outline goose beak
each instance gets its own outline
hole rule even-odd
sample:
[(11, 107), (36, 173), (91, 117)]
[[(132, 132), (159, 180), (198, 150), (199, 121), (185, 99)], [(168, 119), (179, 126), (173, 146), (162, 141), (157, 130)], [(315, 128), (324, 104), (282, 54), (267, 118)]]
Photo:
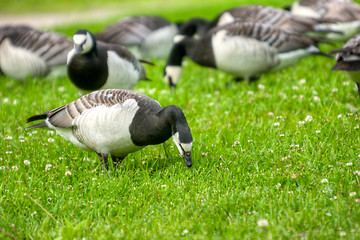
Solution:
[(192, 165), (191, 153), (185, 153), (183, 157), (183, 158), (185, 162), (188, 167), (191, 167)]

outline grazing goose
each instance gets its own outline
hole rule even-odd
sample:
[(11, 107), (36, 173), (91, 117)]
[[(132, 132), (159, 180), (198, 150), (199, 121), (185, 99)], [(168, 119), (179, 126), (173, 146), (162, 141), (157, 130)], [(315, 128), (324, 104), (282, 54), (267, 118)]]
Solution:
[(258, 5), (248, 5), (245, 6), (228, 9), (219, 14), (214, 20), (210, 21), (200, 18), (193, 18), (183, 24), (179, 30), (179, 35), (183, 35), (190, 36), (196, 33), (198, 36), (203, 36), (212, 28), (234, 22), (236, 20), (240, 20), (246, 22), (252, 22), (265, 23), (284, 30), (297, 33), (316, 32), (316, 25), (320, 23), (320, 20), (308, 18), (307, 17), (295, 16), (288, 11), (274, 7)]
[(61, 66), (66, 67), (66, 58), (67, 54), (71, 49), (73, 44), (71, 40), (64, 36), (53, 32), (46, 32), (34, 29), (27, 26), (20, 25), (18, 26), (6, 26), (0, 27), (0, 72), (9, 77), (23, 82), (28, 76), (35, 77), (44, 77), (55, 67)]
[(192, 142), (192, 136), (185, 117), (182, 111), (179, 107), (173, 105), (162, 108), (158, 102), (140, 93), (129, 90), (111, 89), (101, 90), (85, 95), (74, 101), (66, 105), (29, 118), (27, 122), (44, 119), (44, 121), (27, 128), (48, 127), (55, 130), (64, 139), (85, 150), (94, 151), (98, 154), (100, 162), (104, 162), (104, 166), (108, 171), (108, 156), (111, 155), (115, 167), (130, 153), (137, 151), (148, 145), (153, 145), (163, 143), (172, 136), (173, 140), (185, 162), (188, 167), (192, 166), (191, 154)]
[(156, 58), (160, 59), (168, 57), (172, 44), (172, 40), (178, 30), (178, 27), (162, 17), (152, 16), (135, 16), (125, 18), (112, 25), (109, 26), (101, 32), (96, 35), (96, 39), (104, 42), (123, 45), (131, 50), (136, 57), (141, 58)]
[(181, 75), (181, 68), (183, 56), (187, 56), (199, 65), (218, 69), (248, 81), (252, 78), (258, 77), (263, 73), (279, 70), (295, 64), (300, 59), (310, 54), (320, 54), (320, 52), (314, 45), (316, 42), (314, 38), (294, 33), (287, 32), (269, 25), (258, 23), (236, 21), (233, 23), (218, 27), (210, 31), (202, 38), (198, 39), (185, 36), (176, 39), (177, 41), (173, 47), (164, 70), (164, 81), (172, 87), (177, 84)]
[(291, 13), (295, 15), (314, 18), (322, 20), (329, 20), (333, 22), (331, 23), (318, 24), (318, 28), (324, 28), (342, 32), (344, 34), (335, 34), (329, 33), (327, 37), (329, 39), (337, 41), (345, 41), (354, 36), (355, 34), (360, 32), (360, 5), (356, 3), (351, 1), (331, 0), (322, 0), (318, 1), (310, 0), (305, 0), (294, 3), (291, 8)]
[(119, 89), (132, 89), (140, 79), (147, 79), (144, 68), (128, 49), (116, 44), (109, 44), (96, 41), (92, 33), (86, 30), (80, 29), (73, 35), (74, 47), (68, 54), (67, 61), (69, 77), (73, 84), (83, 92), (87, 92), (102, 89), (118, 88)]
[(337, 53), (336, 58), (335, 58), (337, 62), (332, 68), (332, 70), (342, 70), (346, 71), (350, 78), (355, 84), (357, 88), (359, 97), (360, 97), (360, 34), (356, 35), (352, 38), (345, 44), (343, 48), (331, 51), (330, 54), (333, 53)]

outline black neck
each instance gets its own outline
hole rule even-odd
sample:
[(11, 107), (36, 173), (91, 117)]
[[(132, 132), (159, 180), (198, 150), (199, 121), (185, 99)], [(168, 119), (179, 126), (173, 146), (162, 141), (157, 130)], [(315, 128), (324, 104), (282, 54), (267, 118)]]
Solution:
[(192, 140), (191, 134), (184, 115), (180, 108), (173, 105), (171, 105), (166, 107), (154, 115), (144, 117), (144, 111), (139, 110), (130, 126), (130, 132), (132, 136), (132, 140), (135, 144), (139, 146), (152, 145), (158, 144), (164, 142), (177, 132), (179, 132), (180, 139), (186, 141), (191, 142)]

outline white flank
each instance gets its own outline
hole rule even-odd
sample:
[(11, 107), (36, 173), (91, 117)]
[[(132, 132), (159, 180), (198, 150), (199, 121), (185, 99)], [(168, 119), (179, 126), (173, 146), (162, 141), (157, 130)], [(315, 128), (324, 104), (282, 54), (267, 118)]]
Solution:
[(164, 27), (150, 33), (145, 39), (145, 40), (140, 47), (141, 57), (144, 58), (154, 58), (161, 59), (165, 58), (169, 55), (171, 48), (173, 44), (173, 39), (178, 30), (176, 26), (174, 25), (169, 25)]
[(102, 153), (114, 154), (118, 156), (125, 156), (129, 153), (134, 152), (142, 148), (133, 144), (130, 136), (129, 127), (136, 113), (139, 108), (136, 101), (133, 99), (128, 99), (122, 104), (118, 104), (108, 107), (104, 105), (95, 107), (84, 111), (80, 116), (74, 119), (73, 124), (73, 131), (71, 128), (65, 129), (51, 127), (66, 140), (81, 148)]
[(166, 83), (169, 85), (170, 83), (170, 78), (171, 76), (172, 82), (174, 85), (178, 84), (180, 78), (182, 73), (182, 69), (181, 66), (166, 66), (165, 70), (164, 81)]
[(220, 26), (225, 25), (231, 23), (235, 21), (235, 18), (228, 12), (224, 12), (226, 13), (223, 13), (220, 17), (218, 21), (218, 24), (216, 25)]
[(320, 24), (316, 25), (315, 30), (328, 29), (335, 31), (339, 31), (343, 33), (343, 34), (330, 33), (326, 34), (326, 38), (335, 41), (345, 41), (352, 37), (358, 33), (360, 32), (360, 20), (356, 20), (358, 21), (343, 22), (335, 23), (328, 23)]
[(49, 71), (49, 67), (43, 59), (29, 50), (19, 47), (13, 46), (9, 39), (4, 39), (0, 44), (0, 67), (4, 73), (6, 75), (10, 77), (21, 81), (25, 80), (28, 76), (37, 77), (42, 77), (47, 75)]
[(291, 13), (294, 15), (306, 17), (313, 18), (317, 18), (315, 19), (321, 18), (324, 13), (325, 12), (318, 12), (309, 7), (303, 6), (298, 3), (300, 2), (294, 2), (291, 8)]
[[(119, 57), (116, 53), (112, 51), (107, 52), (108, 57), (107, 64), (108, 64), (109, 74), (108, 79), (102, 89), (111, 89), (115, 88), (120, 89), (132, 89), (136, 85), (139, 80), (140, 76), (140, 72), (134, 67), (133, 63), (127, 61)], [(137, 63), (139, 69), (141, 68), (140, 63)]]
[(273, 69), (272, 71), (277, 71), (294, 65), (301, 59), (311, 54), (312, 53), (319, 52), (319, 50), (314, 46), (309, 46), (308, 48), (304, 49), (299, 49), (292, 51), (283, 53), (279, 53), (278, 56), (280, 60), (280, 64)]
[(179, 133), (177, 131), (173, 136), (173, 141), (177, 147), (181, 155), (184, 156), (186, 152), (187, 153), (191, 152), (192, 146), (192, 142), (190, 143), (180, 143), (179, 137)]
[(212, 39), (212, 43), (217, 69), (227, 72), (236, 76), (247, 78), (269, 71), (273, 68), (278, 65), (279, 61), (277, 54), (277, 50), (273, 47), (269, 46), (267, 43), (259, 41), (255, 39), (238, 36), (227, 36), (225, 29), (215, 34)]

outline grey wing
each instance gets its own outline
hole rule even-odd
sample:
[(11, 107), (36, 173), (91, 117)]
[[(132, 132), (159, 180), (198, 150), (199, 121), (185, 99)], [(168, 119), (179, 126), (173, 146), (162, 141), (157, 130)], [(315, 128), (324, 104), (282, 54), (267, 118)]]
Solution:
[(73, 43), (70, 39), (60, 34), (52, 32), (46, 32), (38, 30), (25, 26), (7, 26), (0, 29), (0, 40), (6, 38), (10, 39), (11, 43), (15, 46), (25, 48), (30, 51), (42, 58), (46, 61), (49, 66), (53, 66), (62, 65), (66, 64), (66, 60), (67, 54), (72, 48)]
[(275, 47), (280, 52), (285, 52), (295, 50), (301, 48), (306, 48), (314, 44), (315, 42), (312, 38), (301, 34), (285, 31), (267, 24), (258, 23), (250, 22), (243, 22), (238, 20), (233, 23), (224, 26), (219, 28), (214, 29), (216, 32), (225, 28), (228, 36), (242, 36), (256, 39), (260, 41), (267, 42), (271, 46)]
[(80, 116), (83, 112), (94, 107), (104, 105), (109, 106), (109, 107), (117, 104), (121, 104), (128, 99), (136, 99), (146, 97), (146, 96), (136, 92), (129, 90), (111, 89), (102, 90), (93, 92), (83, 96), (80, 98), (68, 104), (50, 111), (47, 113), (48, 120), (53, 126), (61, 128), (67, 128), (73, 126), (73, 120)]
[(150, 16), (138, 16), (136, 17), (129, 17), (122, 20), (108, 27), (104, 30), (96, 35), (96, 39), (105, 42), (110, 43), (114, 43), (127, 46), (136, 45), (140, 45), (144, 40), (151, 32), (155, 30), (163, 27), (170, 24), (166, 19), (158, 17)]

